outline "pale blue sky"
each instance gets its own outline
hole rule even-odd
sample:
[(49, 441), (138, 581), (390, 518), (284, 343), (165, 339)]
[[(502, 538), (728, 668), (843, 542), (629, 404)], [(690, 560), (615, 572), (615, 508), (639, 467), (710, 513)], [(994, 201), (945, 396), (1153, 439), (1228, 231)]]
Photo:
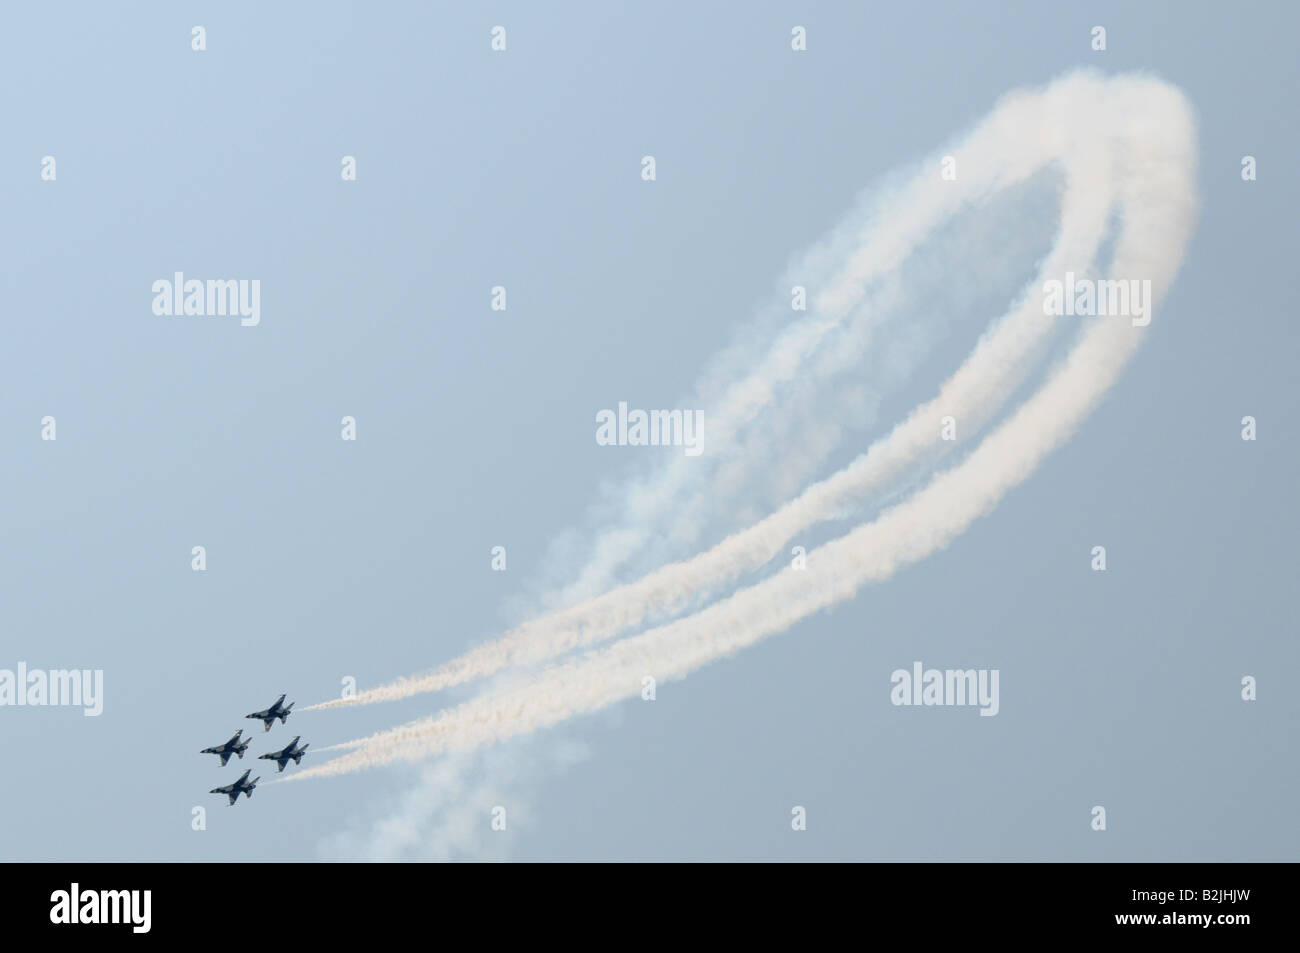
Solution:
[[(419, 3), (236, 4), (9, 5), (0, 17), (5, 131), (0, 157), (7, 315), (0, 384), (3, 475), (0, 666), (104, 668), (105, 712), (0, 708), (5, 770), (0, 858), (24, 860), (312, 860), (335, 831), (367, 828), (413, 786), (410, 768), (263, 789), (234, 809), (206, 791), (238, 774), (200, 755), (284, 691), (301, 706), (335, 695), (345, 674), (367, 686), (434, 665), (501, 630), (542, 585), (578, 569), (546, 560), (550, 541), (585, 522), (599, 486), (635, 475), (642, 459), (594, 445), (594, 411), (625, 401), (672, 406), (770, 294), (787, 261), (839, 221), (863, 186), (929, 152), (984, 115), (1002, 93), (1080, 67), (1151, 70), (1182, 88), (1199, 113), (1202, 214), (1181, 273), (1147, 345), (1078, 435), (951, 548), (778, 637), (640, 702), (502, 750), (524, 761), (564, 740), (587, 748), (580, 764), (530, 773), (503, 853), (516, 859), (1295, 860), (1299, 649), (1294, 635), (1296, 438), (1297, 9), (1291, 4), (1100, 4), (1077, 14), (1041, 4), (663, 4), (621, 11), (608, 4), (494, 4), (489, 11)], [(888, 673), (913, 661), (1001, 669), (1002, 712), (993, 720), (891, 708)], [(150, 284), (173, 273), (262, 279), (262, 324), (154, 317)], [(254, 739), (253, 756), (301, 735), (318, 747), (429, 713), (428, 697), (356, 711), (304, 714)], [(936, 359), (960, 356), (982, 325), (970, 325)], [(1088, 830), (1088, 809), (1101, 802), (1110, 812), (1105, 835)], [(1088, 572), (1088, 550), (1107, 545), (1110, 571)], [(487, 31), (505, 24), (510, 49), (492, 55)], [(809, 830), (790, 832), (790, 805), (808, 806)], [(488, 549), (508, 546), (509, 571), (490, 572)], [(487, 309), (494, 284), (510, 289), (505, 315)], [(339, 181), (340, 156), (358, 157), (358, 182)], [(808, 52), (789, 51), (791, 25), (808, 27)], [(1244, 674), (1259, 678), (1259, 702), (1239, 701)], [(1240, 181), (1242, 155), (1258, 157), (1259, 182)], [(1109, 51), (1089, 51), (1092, 25), (1107, 26)], [(343, 414), (360, 423), (355, 446), (337, 436)], [(1259, 418), (1259, 441), (1238, 439), (1245, 414)], [(58, 417), (57, 443), (38, 439), (45, 414)], [(645, 153), (658, 158), (658, 182), (638, 178)], [(207, 546), (209, 571), (189, 571), (195, 544)], [(208, 808), (208, 830), (190, 830), (191, 806)], [(190, 51), (193, 24), (207, 27), (207, 51)], [(38, 177), (45, 154), (59, 163), (54, 184)]]

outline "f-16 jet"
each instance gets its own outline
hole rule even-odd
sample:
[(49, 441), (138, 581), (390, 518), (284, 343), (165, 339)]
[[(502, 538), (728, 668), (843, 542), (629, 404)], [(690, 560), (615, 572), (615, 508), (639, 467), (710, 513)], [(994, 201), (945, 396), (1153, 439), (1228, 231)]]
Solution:
[(212, 789), (209, 793), (225, 794), (229, 799), (229, 805), (233, 806), (241, 793), (251, 799), (251, 795), (260, 778), (253, 779), (251, 782), (247, 780), (251, 769), (245, 771), (241, 777), (229, 785)]
[(295, 764), (300, 764), (302, 756), (309, 745), (305, 744), (299, 747), (295, 747), (301, 736), (296, 736), (289, 744), (279, 751), (271, 752), (262, 755), (258, 758), (275, 761), (278, 765), (277, 774), (285, 769), (289, 760), (293, 760)]
[(260, 720), (264, 722), (266, 732), (270, 730), (275, 720), (279, 718), (282, 724), (286, 722), (294, 703), (289, 703), (288, 707), (283, 704), (286, 695), (282, 694), (271, 707), (264, 710), (248, 714), (245, 718)]
[(235, 735), (222, 745), (202, 749), (201, 754), (215, 754), (219, 756), (222, 768), (226, 765), (232, 755), (236, 755), (242, 760), (245, 751), (251, 742), (251, 738), (240, 742), (243, 729), (239, 729)]

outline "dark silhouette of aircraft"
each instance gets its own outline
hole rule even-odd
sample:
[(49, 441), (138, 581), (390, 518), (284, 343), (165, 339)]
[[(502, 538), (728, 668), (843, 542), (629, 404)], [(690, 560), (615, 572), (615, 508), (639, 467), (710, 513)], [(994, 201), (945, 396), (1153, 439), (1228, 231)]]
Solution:
[(266, 709), (246, 715), (246, 718), (261, 720), (265, 726), (265, 730), (269, 731), (277, 717), (282, 724), (286, 722), (294, 703), (289, 703), (288, 707), (282, 704), (286, 696), (282, 694), (273, 705)]
[(301, 736), (296, 736), (290, 743), (279, 751), (271, 752), (261, 755), (259, 759), (272, 760), (278, 764), (277, 774), (284, 770), (289, 760), (293, 760), (295, 764), (300, 764), (302, 756), (309, 745), (305, 744), (299, 747), (295, 747)]
[(229, 799), (229, 805), (233, 806), (241, 793), (246, 795), (250, 800), (253, 791), (260, 778), (256, 778), (251, 782), (247, 780), (251, 769), (245, 771), (241, 777), (231, 784), (213, 789), (208, 793), (225, 794)]
[(232, 755), (237, 755), (241, 760), (252, 739), (241, 741), (242, 728), (235, 735), (222, 745), (202, 749), (201, 754), (215, 754), (219, 756), (222, 768), (226, 765)]

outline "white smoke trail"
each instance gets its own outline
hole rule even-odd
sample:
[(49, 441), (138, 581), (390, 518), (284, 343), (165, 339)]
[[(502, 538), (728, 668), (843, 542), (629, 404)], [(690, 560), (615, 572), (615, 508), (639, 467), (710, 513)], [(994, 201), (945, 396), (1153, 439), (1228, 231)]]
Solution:
[[(963, 187), (949, 191), (954, 183), (941, 181), (932, 168), (919, 174), (880, 208), (878, 218), (859, 238), (846, 263), (818, 299), (817, 312), (842, 316), (861, 300), (869, 281), (903, 262), (924, 239), (960, 208), (1023, 181), (1053, 159), (1061, 162), (1065, 170), (1061, 235), (1015, 307), (998, 321), (934, 399), (918, 407), (886, 437), (837, 474), (808, 488), (792, 502), (692, 559), (670, 564), (640, 579), (572, 607), (526, 623), (428, 673), (399, 679), (349, 698), (318, 704), (315, 709), (393, 700), (458, 685), (514, 665), (530, 665), (600, 642), (654, 619), (674, 616), (695, 601), (769, 562), (795, 536), (817, 523), (839, 517), (853, 503), (885, 490), (919, 464), (934, 462), (950, 444), (939, 439), (941, 416), (954, 416), (965, 434), (976, 434), (1024, 379), (1045, 339), (1059, 325), (1043, 318), (1038, 292), (1044, 279), (1071, 269), (1080, 275), (1088, 273), (1107, 230), (1110, 210), (1109, 155), (1103, 140), (1071, 142), (1067, 152), (1053, 116), (1068, 108), (1074, 87), (1060, 82), (1038, 99), (1011, 96), (955, 152), (961, 156)], [(726, 419), (738, 419), (771, 397), (772, 380), (787, 376), (834, 321), (821, 319), (783, 335), (776, 350), (793, 350), (794, 357), (769, 356), (764, 369), (736, 386)], [(761, 392), (761, 399), (736, 396)]]
[[(560, 609), (604, 591), (612, 585), (618, 569), (639, 551), (638, 569), (643, 570), (700, 549), (703, 531), (722, 514), (736, 519), (723, 528), (732, 532), (789, 498), (812, 477), (843, 435), (840, 419), (871, 417), (882, 374), (906, 374), (917, 361), (908, 334), (893, 334), (880, 349), (871, 337), (897, 286), (898, 274), (921, 238), (929, 238), (958, 211), (980, 206), (988, 197), (1025, 180), (1043, 164), (1036, 152), (1052, 144), (1005, 134), (1025, 128), (1012, 119), (991, 120), (959, 146), (937, 151), (904, 186), (875, 192), (874, 200), (790, 271), (787, 283), (805, 284), (817, 291), (809, 321), (790, 329), (762, 361), (738, 346), (707, 377), (701, 391), (726, 391), (720, 413), (709, 405), (710, 452), (704, 460), (673, 459), (668, 468), (643, 482), (618, 488), (619, 504), (602, 508), (622, 512), (616, 521), (603, 512), (605, 528), (592, 547), (593, 555), (571, 586), (549, 604)], [(835, 412), (816, 413), (799, 382), (820, 381), (850, 369), (858, 372), (854, 384), (838, 389)], [(938, 174), (940, 155), (962, 154), (962, 173), (957, 181), (942, 181)], [(730, 385), (740, 361), (759, 370)], [(913, 321), (907, 332), (923, 329), (922, 344), (928, 345), (929, 324)], [(876, 359), (885, 354), (880, 371), (863, 365), (863, 358)], [(984, 253), (978, 259), (987, 270), (998, 256)], [(750, 501), (760, 482), (766, 486), (765, 498)], [(922, 284), (933, 291), (946, 283), (932, 280)], [(561, 561), (571, 565), (574, 555), (566, 550)], [(715, 506), (720, 497), (729, 500), (725, 510)], [(773, 457), (771, 447), (780, 445), (785, 452)], [(851, 316), (846, 328), (839, 327), (846, 314)], [(778, 393), (776, 385), (796, 382)], [(1012, 113), (1019, 104), (1003, 104)]]
[(356, 817), (348, 827), (327, 837), (320, 846), (322, 859), (371, 862), (418, 861), (505, 860), (512, 839), (502, 831), (493, 831), (482, 821), (495, 807), (509, 805), (510, 828), (527, 827), (532, 810), (527, 792), (538, 775), (548, 770), (562, 770), (585, 760), (591, 755), (586, 746), (567, 739), (541, 746), (500, 747), (481, 753), (481, 757), (446, 758), (421, 766), (417, 786), (382, 804), (382, 819), (368, 825)]
[[(980, 443), (961, 464), (934, 477), (925, 488), (869, 523), (810, 553), (807, 573), (790, 570), (736, 593), (695, 614), (550, 669), (533, 681), (470, 701), (433, 717), (366, 739), (360, 750), (296, 775), (297, 779), (348, 772), (401, 759), (412, 760), (445, 751), (466, 750), (548, 726), (637, 694), (643, 674), (672, 680), (786, 628), (811, 613), (852, 596), (864, 583), (882, 580), (949, 543), (1033, 471), (1046, 455), (1066, 440), (1113, 383), (1145, 332), (1114, 317), (1095, 320), (1043, 386)], [(1087, 167), (1097, 174), (1083, 190), (1108, 213), (1114, 206), (1120, 213), (1120, 228), (1111, 264), (1111, 275), (1149, 278), (1154, 300), (1162, 296), (1177, 270), (1195, 215), (1193, 124), (1188, 107), (1177, 90), (1150, 79), (1104, 80), (1084, 75), (1061, 80), (1035, 99), (1062, 110), (1045, 130), (1070, 163), (1077, 151), (1107, 160)], [(1044, 126), (1007, 129), (1025, 138), (1043, 134)]]
[[(993, 123), (961, 145), (964, 172), (956, 182), (939, 178), (941, 149), (904, 186), (877, 191), (835, 233), (790, 270), (784, 286), (803, 284), (816, 291), (809, 319), (788, 329), (758, 361), (743, 345), (731, 349), (706, 377), (700, 393), (722, 392), (720, 401), (707, 400), (710, 450), (705, 459), (673, 459), (665, 470), (642, 482), (619, 488), (621, 519), (608, 520), (592, 547), (593, 557), (556, 602), (561, 609), (608, 589), (618, 569), (640, 549), (643, 557), (675, 558), (699, 548), (702, 529), (723, 514), (739, 519), (725, 528), (733, 530), (788, 498), (812, 476), (843, 435), (842, 417), (870, 417), (884, 376), (904, 376), (917, 364), (916, 329), (931, 333), (926, 322), (912, 322), (907, 334), (894, 334), (879, 347), (873, 336), (897, 296), (899, 271), (919, 243), (958, 214), (1023, 181), (1042, 165), (1030, 152), (1039, 145), (1006, 138)], [(815, 413), (801, 384), (849, 371), (857, 372), (854, 384), (840, 389), (835, 413)], [(746, 497), (767, 482), (767, 498), (750, 503)], [(983, 255), (980, 264), (990, 269), (997, 256)], [(785, 451), (774, 459), (770, 449), (779, 444)], [(718, 498), (729, 500), (724, 511), (715, 506)], [(943, 282), (928, 281), (929, 289), (943, 287)], [(747, 369), (735, 384), (738, 366)]]

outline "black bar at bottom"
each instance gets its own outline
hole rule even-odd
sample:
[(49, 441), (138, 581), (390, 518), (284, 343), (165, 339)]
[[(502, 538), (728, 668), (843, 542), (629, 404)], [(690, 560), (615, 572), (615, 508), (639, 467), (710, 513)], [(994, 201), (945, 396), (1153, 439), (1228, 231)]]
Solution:
[(473, 934), (583, 932), (595, 924), (667, 940), (690, 920), (711, 934), (735, 928), (738, 936), (782, 926), (817, 934), (838, 923), (862, 937), (894, 934), (937, 939), (1098, 936), (1229, 942), (1238, 937), (1288, 934), (1290, 890), (1296, 869), (1284, 864), (1108, 864), (548, 865), (459, 865), (454, 868), (423, 865), (213, 864), (145, 864), (9, 864), (3, 869), (10, 886), (0, 893), (0, 917), (8, 940), (31, 935), (55, 940), (60, 932), (93, 942), (117, 933), (125, 940), (209, 938), (218, 943), (257, 939), (373, 942), (376, 928), (427, 930), (432, 918), (464, 926)]

